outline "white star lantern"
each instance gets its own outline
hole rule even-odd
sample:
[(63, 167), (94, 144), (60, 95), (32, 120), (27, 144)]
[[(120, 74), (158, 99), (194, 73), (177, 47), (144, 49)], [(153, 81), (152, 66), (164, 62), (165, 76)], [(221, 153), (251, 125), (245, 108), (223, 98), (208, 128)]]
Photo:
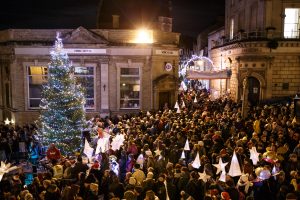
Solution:
[(5, 121), (4, 120), (5, 125), (7, 125), (11, 122), (10, 121), (7, 117)]
[(206, 183), (208, 179), (210, 179), (211, 176), (206, 174), (205, 169), (203, 173), (198, 173), (200, 177), (199, 176), (199, 180), (202, 180)]
[(229, 162), (223, 163), (221, 158), (219, 158), (219, 163), (217, 164), (213, 164), (213, 167), (214, 165), (217, 169), (216, 175), (217, 173), (218, 175), (221, 171), (224, 172), (225, 172), (225, 167), (228, 163)]
[(160, 156), (161, 154), (161, 152), (159, 148), (154, 151), (156, 156)]
[(0, 172), (0, 183), (5, 173), (9, 173), (9, 172), (14, 170), (18, 168), (17, 166), (12, 166), (12, 168), (10, 163), (5, 164), (5, 162), (1, 161)]
[(257, 162), (259, 161), (259, 154), (256, 149), (256, 147), (251, 147), (253, 148), (249, 150), (250, 152), (250, 158), (255, 166), (256, 164), (257, 166)]

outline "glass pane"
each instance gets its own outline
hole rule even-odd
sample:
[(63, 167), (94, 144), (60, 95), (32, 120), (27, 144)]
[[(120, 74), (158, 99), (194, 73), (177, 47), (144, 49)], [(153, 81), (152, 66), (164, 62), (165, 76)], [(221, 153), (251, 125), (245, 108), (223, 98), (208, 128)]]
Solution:
[(124, 75), (139, 75), (139, 68), (121, 68), (121, 73), (119, 74)]
[(29, 107), (34, 108), (38, 108), (40, 103), (40, 99), (30, 99), (29, 104), (30, 104)]
[(94, 79), (93, 75), (92, 77), (79, 76), (81, 77), (77, 77), (77, 83), (80, 83), (83, 88), (85, 88), (86, 96), (86, 98), (94, 98)]
[(41, 66), (29, 66), (28, 69), (28, 75), (46, 75), (48, 74), (48, 70), (47, 67)]
[(121, 77), (120, 82), (120, 98), (139, 98), (140, 90), (139, 78), (127, 78)]
[(140, 104), (139, 106), (139, 100), (135, 100), (121, 99), (120, 102), (120, 108), (139, 108)]
[(287, 38), (297, 38), (297, 37), (299, 34), (299, 11), (300, 9), (294, 8), (288, 8), (286, 9), (285, 10), (284, 27), (284, 37)]
[(139, 68), (121, 68), (120, 87), (120, 108), (130, 108), (137, 109), (141, 106), (139, 105), (140, 99), (140, 77), (124, 77), (124, 75), (134, 76), (138, 76), (139, 74)]
[(94, 99), (86, 99), (86, 101), (85, 108), (88, 109), (94, 109)]
[(32, 76), (30, 77), (29, 78), (29, 98), (41, 98), (42, 84), (46, 82), (46, 78), (48, 77), (38, 76)]
[(75, 73), (73, 74), (78, 75), (94, 75), (94, 67), (75, 67)]

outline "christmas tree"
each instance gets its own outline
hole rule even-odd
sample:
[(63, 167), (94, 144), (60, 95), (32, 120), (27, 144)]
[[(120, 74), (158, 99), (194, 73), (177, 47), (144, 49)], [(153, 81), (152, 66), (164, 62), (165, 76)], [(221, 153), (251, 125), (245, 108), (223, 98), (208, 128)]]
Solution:
[(57, 35), (54, 47), (50, 53), (51, 55), (51, 61), (48, 66), (48, 82), (43, 86), (41, 103), (40, 104), (41, 111), (40, 118), (40, 131), (44, 144), (47, 145), (53, 143), (60, 149), (63, 154), (66, 154), (74, 152), (81, 148), (82, 141), (81, 136), (81, 131), (86, 125), (84, 104), (85, 106), (85, 100), (83, 88), (80, 85), (76, 84), (76, 77), (74, 77), (74, 67), (69, 60), (68, 56), (63, 47), (62, 41), (58, 33)]

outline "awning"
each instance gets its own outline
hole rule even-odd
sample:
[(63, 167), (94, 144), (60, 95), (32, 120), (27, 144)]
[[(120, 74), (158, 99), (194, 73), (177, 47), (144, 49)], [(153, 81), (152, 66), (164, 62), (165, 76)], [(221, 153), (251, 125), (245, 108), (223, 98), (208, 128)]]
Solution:
[(231, 70), (227, 70), (213, 71), (199, 71), (189, 70), (188, 69), (186, 78), (191, 79), (230, 79), (231, 74)]

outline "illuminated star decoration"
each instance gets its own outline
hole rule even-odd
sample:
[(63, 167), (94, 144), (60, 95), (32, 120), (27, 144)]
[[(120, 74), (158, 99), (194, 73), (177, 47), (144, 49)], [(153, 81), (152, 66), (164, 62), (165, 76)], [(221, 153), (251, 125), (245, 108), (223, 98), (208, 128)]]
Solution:
[(9, 172), (14, 170), (18, 168), (17, 166), (12, 166), (12, 168), (10, 163), (5, 164), (5, 162), (1, 161), (0, 172), (0, 183), (5, 173), (9, 173)]
[(159, 148), (154, 151), (156, 156), (160, 156), (161, 154), (161, 152)]
[(112, 148), (112, 150), (113, 150), (115, 151), (120, 149), (120, 148), (123, 144), (125, 140), (125, 138), (123, 134), (120, 134), (116, 135), (113, 139), (111, 144)]
[(198, 173), (200, 177), (199, 176), (199, 180), (202, 180), (206, 183), (208, 179), (210, 179), (211, 176), (206, 174), (205, 169), (203, 173), (198, 172), (200, 173)]
[(5, 125), (7, 125), (11, 122), (10, 121), (7, 117), (5, 121), (4, 120)]
[(216, 175), (217, 173), (218, 175), (221, 171), (224, 172), (225, 172), (225, 167), (228, 163), (229, 162), (223, 163), (221, 158), (219, 158), (219, 163), (217, 164), (213, 164), (213, 167), (214, 165), (217, 169)]
[(256, 147), (251, 147), (253, 148), (249, 150), (250, 152), (250, 159), (252, 160), (253, 164), (253, 165), (257, 165), (257, 163), (259, 160), (259, 154), (256, 149)]

